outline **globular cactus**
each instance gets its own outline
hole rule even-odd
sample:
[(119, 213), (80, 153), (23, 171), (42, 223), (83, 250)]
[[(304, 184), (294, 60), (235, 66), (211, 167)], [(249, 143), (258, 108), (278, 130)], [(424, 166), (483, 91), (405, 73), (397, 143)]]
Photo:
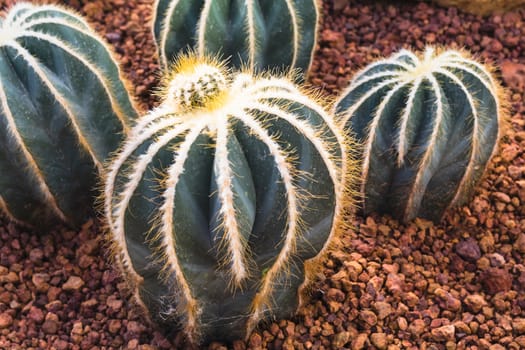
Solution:
[(110, 152), (116, 150), (130, 121), (136, 114), (121, 78), (117, 64), (106, 46), (82, 18), (66, 9), (52, 5), (37, 6), (26, 3), (20, 3), (12, 7), (0, 24), (0, 175), (0, 207), (5, 215), (16, 221), (39, 226), (60, 220), (73, 225), (81, 224), (93, 206), (93, 187), (97, 182), (97, 171), (103, 169), (102, 164)]
[(219, 55), (224, 59), (228, 59), (232, 67), (249, 67), (252, 71), (269, 70), (286, 72), (296, 68), (306, 75), (310, 66), (316, 42), (319, 13), (319, 6), (316, 0), (237, 0), (233, 1), (211, 0), (156, 0), (155, 5), (154, 24), (153, 31), (162, 64), (166, 67), (177, 55), (188, 50), (194, 50), (201, 54)]
[(342, 227), (343, 201), (351, 199), (344, 194), (351, 177), (346, 170), (352, 163), (348, 158), (350, 143), (322, 107), (284, 78), (256, 77), (246, 72), (232, 74), (213, 59), (189, 56), (179, 59), (164, 85), (161, 105), (140, 119), (107, 171), (105, 186), (105, 212), (114, 254), (137, 300), (147, 311), (151, 319), (172, 330), (179, 324), (192, 342), (245, 338), (261, 319), (288, 317), (297, 309), (304, 288), (313, 275), (321, 254)]
[(498, 143), (503, 117), (500, 99), (501, 90), (490, 69), (472, 59), (465, 53), (453, 50), (437, 51), (430, 46), (420, 58), (410, 51), (402, 50), (389, 58), (371, 64), (358, 73), (336, 103), (335, 110), (341, 123), (363, 142), (361, 192), (364, 197), (364, 212), (386, 212), (404, 221), (408, 221), (418, 216), (436, 221), (440, 220), (447, 208), (463, 204), (472, 193)]

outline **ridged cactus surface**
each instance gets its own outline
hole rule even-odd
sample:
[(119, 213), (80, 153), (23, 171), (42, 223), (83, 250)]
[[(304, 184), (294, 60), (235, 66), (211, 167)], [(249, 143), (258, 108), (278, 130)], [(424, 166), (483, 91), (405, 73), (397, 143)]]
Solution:
[(105, 190), (105, 210), (115, 255), (137, 299), (152, 319), (172, 330), (180, 324), (192, 342), (245, 338), (261, 319), (292, 316), (300, 301), (300, 292), (315, 269), (315, 261), (332, 240), (337, 229), (342, 229), (341, 216), (347, 179), (344, 175), (348, 163), (345, 138), (320, 106), (286, 79), (254, 76), (247, 73), (230, 73), (211, 59), (195, 59), (190, 56), (181, 59), (166, 81), (162, 105), (140, 119), (111, 165), (107, 175)]
[(92, 187), (96, 182), (96, 174), (111, 151), (115, 151), (130, 120), (136, 113), (120, 77), (118, 66), (102, 41), (79, 16), (63, 8), (52, 5), (37, 6), (26, 3), (20, 3), (11, 8), (5, 18), (0, 19), (0, 204), (3, 213), (14, 220), (39, 226), (57, 219), (75, 225), (80, 223), (91, 210), (93, 199)]
[(316, 0), (178, 0), (156, 0), (153, 32), (158, 48), (161, 61), (165, 67), (179, 54), (188, 50), (195, 50), (200, 54), (220, 55), (224, 59), (228, 59), (233, 67), (248, 67), (252, 70), (277, 70), (286, 72), (295, 68), (306, 74), (310, 66), (316, 42), (319, 8)]
[(500, 106), (499, 86), (488, 69), (462, 52), (452, 50), (437, 52), (432, 48), (427, 48), (421, 58), (408, 50), (402, 50), (389, 58), (370, 64), (355, 76), (336, 104), (336, 112), (346, 128), (364, 143), (362, 158), (362, 190), (365, 214), (376, 211), (389, 213), (405, 221), (410, 220), (418, 216), (436, 221), (440, 219), (447, 208), (464, 203), (472, 192), (497, 144), (503, 119)]

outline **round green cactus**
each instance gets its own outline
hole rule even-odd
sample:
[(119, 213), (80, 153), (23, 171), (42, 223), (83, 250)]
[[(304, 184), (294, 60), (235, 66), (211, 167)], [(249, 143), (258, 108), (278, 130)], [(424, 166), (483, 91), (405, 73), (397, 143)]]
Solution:
[(501, 109), (499, 85), (491, 75), (490, 70), (461, 52), (450, 50), (436, 53), (434, 48), (427, 48), (421, 58), (408, 50), (403, 50), (389, 58), (370, 64), (357, 74), (337, 102), (335, 110), (345, 127), (364, 143), (362, 159), (362, 186), (361, 191), (364, 196), (364, 212), (368, 213), (376, 211), (389, 213), (405, 222), (418, 216), (436, 221), (440, 220), (446, 209), (464, 203), (472, 193), (498, 143), (503, 118)]
[(181, 59), (166, 80), (162, 105), (140, 119), (107, 171), (105, 186), (105, 211), (115, 256), (139, 303), (145, 308), (152, 319), (169, 329), (180, 323), (192, 342), (245, 338), (261, 319), (286, 317), (292, 315), (300, 303), (301, 291), (313, 274), (317, 260), (342, 225), (343, 201), (351, 199), (345, 193), (349, 179), (348, 141), (322, 107), (284, 78), (254, 77), (247, 73), (231, 74), (215, 61), (190, 56)]
[(80, 224), (88, 212), (92, 211), (93, 196), (92, 189), (97, 181), (97, 173), (110, 152), (116, 150), (125, 130), (136, 113), (120, 76), (118, 67), (104, 43), (79, 16), (63, 8), (52, 5), (35, 6), (25, 2), (14, 6), (0, 22), (0, 174), (0, 206), (4, 214), (13, 220), (29, 224), (40, 225), (60, 220), (73, 225)]
[(194, 50), (201, 54), (220, 55), (234, 67), (247, 67), (254, 71), (275, 69), (286, 72), (298, 69), (304, 74), (308, 73), (316, 43), (319, 11), (317, 0), (238, 0), (234, 1), (212, 0), (156, 0), (153, 32), (158, 48), (161, 61), (165, 68), (179, 54), (188, 50)]

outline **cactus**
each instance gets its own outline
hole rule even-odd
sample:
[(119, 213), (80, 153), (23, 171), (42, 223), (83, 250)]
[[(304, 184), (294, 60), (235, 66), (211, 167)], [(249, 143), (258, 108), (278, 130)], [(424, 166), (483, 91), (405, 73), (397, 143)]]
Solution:
[(111, 151), (116, 150), (122, 138), (122, 134), (136, 113), (121, 79), (118, 67), (104, 43), (79, 16), (64, 8), (52, 5), (37, 6), (26, 3), (18, 3), (0, 21), (0, 171), (0, 207), (5, 215), (15, 221), (31, 225), (40, 225), (62, 221), (72, 225), (79, 225), (92, 209), (93, 199), (92, 186), (97, 183), (97, 171), (103, 169), (102, 164)]
[(466, 53), (453, 50), (444, 51), (429, 47), (421, 57), (407, 50), (403, 50), (387, 59), (380, 60), (366, 67), (354, 77), (349, 86), (341, 95), (335, 106), (335, 112), (344, 128), (354, 133), (357, 139), (363, 142), (361, 193), (364, 197), (364, 212), (386, 212), (403, 221), (409, 221), (417, 216), (439, 222), (447, 208), (463, 204), (472, 193), (496, 147), (500, 136), (503, 116), (500, 99), (501, 89), (488, 68), (469, 57)]
[(158, 49), (161, 62), (165, 68), (180, 53), (190, 50), (195, 50), (200, 54), (219, 55), (230, 61), (232, 67), (249, 67), (252, 71), (269, 70), (278, 70), (285, 72), (296, 69), (305, 74), (309, 69), (316, 43), (319, 12), (319, 6), (316, 0), (240, 0), (234, 1), (206, 0), (156, 0), (155, 5), (153, 32)]
[(106, 173), (104, 207), (114, 255), (139, 304), (143, 306), (150, 318), (169, 329), (179, 324), (191, 342), (245, 338), (261, 319), (288, 317), (295, 311), (323, 252), (342, 227), (343, 201), (350, 198), (344, 194), (351, 177), (345, 172), (351, 163), (347, 156), (350, 144), (321, 106), (284, 78), (255, 76), (248, 72), (231, 73), (214, 59), (183, 55), (163, 83), (161, 105), (140, 119)]

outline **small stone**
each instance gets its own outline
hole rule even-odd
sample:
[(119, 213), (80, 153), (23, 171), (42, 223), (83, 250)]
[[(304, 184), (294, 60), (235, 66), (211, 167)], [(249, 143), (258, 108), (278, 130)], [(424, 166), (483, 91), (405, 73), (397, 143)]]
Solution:
[(490, 254), (488, 257), (490, 260), (490, 265), (493, 267), (502, 267), (505, 263), (506, 262), (504, 257), (501, 254), (497, 253), (492, 253), (494, 254)]
[(249, 342), (249, 346), (253, 349), (262, 349), (262, 338), (260, 334), (255, 332), (250, 336)]
[(402, 292), (403, 285), (403, 281), (399, 276), (398, 274), (390, 273), (387, 276), (387, 277), (385, 285), (388, 290), (393, 294), (395, 295)]
[(496, 199), (498, 201), (507, 204), (511, 202), (511, 200), (510, 196), (505, 193), (501, 192), (496, 192), (492, 194), (492, 197)]
[(390, 304), (386, 302), (379, 301), (374, 303), (374, 310), (376, 311), (377, 317), (381, 320), (385, 319), (387, 317), (394, 312), (391, 305)]
[(382, 350), (387, 349), (387, 337), (386, 333), (372, 333), (370, 336), (370, 340), (373, 346), (374, 345), (377, 349)]
[(454, 322), (454, 324), (455, 329), (457, 335), (461, 334), (465, 335), (473, 333), (472, 332), (470, 328), (465, 322), (461, 321), (458, 321)]
[(364, 310), (360, 312), (360, 319), (370, 326), (373, 326), (377, 324), (377, 317), (375, 313), (369, 310)]
[(455, 252), (462, 258), (468, 261), (474, 262), (481, 257), (481, 253), (480, 248), (477, 241), (472, 238), (468, 238), (467, 240), (457, 243), (455, 247)]
[(512, 277), (508, 271), (504, 269), (498, 268), (490, 268), (482, 272), (480, 279), (485, 291), (490, 294), (495, 294), (499, 292), (504, 292), (509, 291), (512, 285)]
[(29, 253), (29, 260), (34, 263), (40, 263), (42, 260), (44, 256), (44, 254), (43, 250), (38, 248), (33, 248)]
[(29, 311), (28, 314), (28, 318), (38, 324), (39, 324), (43, 322), (45, 317), (44, 314), (44, 313), (41, 309), (34, 306), (32, 306)]
[(71, 276), (62, 286), (63, 290), (70, 291), (78, 291), (85, 284), (83, 280), (80, 277), (76, 276)]
[(122, 324), (121, 320), (117, 319), (112, 319), (108, 321), (108, 328), (109, 332), (113, 334), (117, 334), (120, 331)]
[(522, 254), (525, 254), (525, 233), (520, 233), (518, 237), (514, 243), (513, 248), (517, 251)]
[(445, 325), (431, 330), (432, 337), (437, 341), (451, 341), (455, 339), (455, 329), (454, 325)]
[(349, 3), (349, 0), (334, 0), (333, 5), (334, 10), (336, 11), (340, 11), (344, 9)]
[(52, 349), (59, 350), (67, 350), (69, 347), (68, 342), (62, 339), (58, 339), (53, 342), (53, 344)]
[(120, 33), (116, 32), (110, 32), (106, 34), (106, 38), (109, 42), (114, 43), (119, 42), (121, 38), (121, 37)]
[[(139, 345), (139, 340), (137, 339), (130, 339), (132, 340), (128, 341), (126, 348), (128, 350), (133, 350), (138, 349)], [(142, 347), (141, 350), (143, 350)]]
[(83, 335), (84, 333), (83, 325), (82, 322), (75, 322), (73, 325), (71, 332), (72, 335)]
[(32, 282), (35, 286), (36, 290), (39, 292), (45, 292), (49, 289), (50, 285), (47, 283), (50, 279), (50, 278), (49, 274), (43, 273), (34, 273), (32, 277)]
[(338, 333), (334, 335), (331, 343), (333, 348), (337, 349), (342, 348), (349, 342), (350, 338), (350, 332), (344, 331)]
[(525, 318), (517, 318), (512, 321), (512, 328), (516, 334), (521, 335), (525, 335)]
[(414, 336), (419, 337), (427, 328), (426, 324), (425, 324), (424, 320), (420, 319), (417, 319), (410, 323), (410, 324), (408, 328), (408, 332)]
[(345, 41), (344, 34), (338, 31), (333, 31), (329, 29), (325, 29), (322, 33), (321, 40), (329, 43), (335, 48), (343, 48), (345, 44)]
[(499, 344), (493, 344), (489, 346), (488, 350), (506, 350), (508, 349), (503, 346)]
[(487, 303), (482, 295), (476, 294), (472, 294), (468, 296), (464, 299), (464, 303), (471, 312), (475, 313), (479, 313), (483, 307), (487, 305)]
[(437, 288), (434, 292), (441, 300), (445, 309), (451, 311), (459, 311), (461, 307), (461, 301), (453, 296), (452, 294), (441, 288)]
[(0, 314), (0, 329), (3, 329), (9, 327), (13, 324), (13, 319), (11, 315), (5, 312)]
[(116, 311), (121, 309), (123, 304), (123, 301), (112, 295), (113, 296), (108, 297), (106, 301), (106, 305), (111, 309)]
[(502, 77), (506, 84), (511, 87), (518, 90), (522, 91), (525, 87), (525, 64), (515, 63), (511, 61), (503, 61), (500, 66)]
[(351, 345), (351, 349), (354, 350), (360, 350), (364, 349), (368, 340), (368, 335), (365, 333), (361, 333), (352, 341)]
[(59, 328), (59, 320), (57, 315), (53, 313), (50, 312), (46, 315), (44, 323), (42, 325), (42, 330), (47, 334), (56, 334)]
[(407, 330), (408, 326), (408, 322), (407, 322), (406, 318), (402, 317), (399, 317), (397, 320), (398, 325), (399, 329), (403, 331)]
[(511, 145), (505, 145), (502, 149), (500, 153), (500, 155), (503, 161), (509, 163), (517, 157), (520, 152), (520, 149), (518, 145), (514, 144), (509, 144)]

